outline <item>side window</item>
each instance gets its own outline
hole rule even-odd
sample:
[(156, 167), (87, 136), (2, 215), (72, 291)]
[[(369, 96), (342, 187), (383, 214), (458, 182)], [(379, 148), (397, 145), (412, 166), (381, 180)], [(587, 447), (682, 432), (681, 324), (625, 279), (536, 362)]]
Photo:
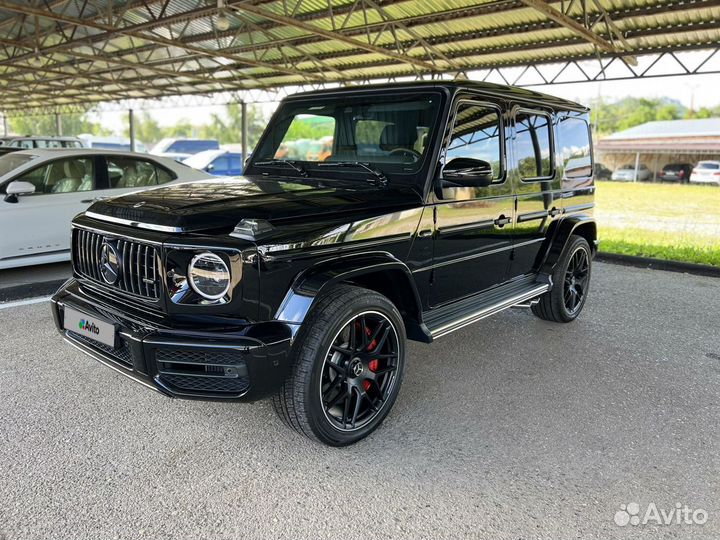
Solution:
[(575, 118), (565, 117), (558, 123), (558, 137), (563, 164), (564, 178), (582, 178), (591, 176), (592, 172), (592, 160), (590, 150), (590, 142), (589, 127), (586, 121), (580, 118)]
[(212, 162), (213, 167), (211, 171), (216, 174), (227, 174), (230, 168), (229, 159), (227, 156), (220, 156)]
[(33, 183), (36, 188), (36, 194), (50, 194), (89, 191), (95, 189), (94, 174), (94, 163), (91, 157), (84, 158), (74, 158), (58, 160), (32, 170), (15, 179)]
[(165, 171), (161, 171), (166, 175), (160, 178), (161, 169), (157, 168), (154, 163), (145, 160), (141, 160), (133, 158), (108, 156), (107, 160), (110, 188), (140, 188), (153, 186), (169, 181), (167, 178), (170, 175)]
[(175, 179), (171, 173), (164, 169), (156, 166), (157, 180), (157, 184), (163, 184), (171, 181)]
[(544, 179), (553, 175), (551, 144), (551, 128), (550, 117), (544, 114), (520, 111), (515, 118), (515, 126), (516, 132), (515, 149), (517, 164), (521, 178), (525, 180)]
[(494, 182), (502, 181), (503, 175), (503, 145), (500, 113), (496, 108), (486, 105), (469, 102), (465, 103), (461, 102), (458, 107), (450, 142), (446, 154), (446, 163), (458, 158), (470, 158), (486, 162), (492, 169)]
[(33, 142), (30, 140), (25, 139), (21, 140), (15, 140), (11, 142), (9, 146), (19, 148), (28, 149), (32, 149), (33, 147)]

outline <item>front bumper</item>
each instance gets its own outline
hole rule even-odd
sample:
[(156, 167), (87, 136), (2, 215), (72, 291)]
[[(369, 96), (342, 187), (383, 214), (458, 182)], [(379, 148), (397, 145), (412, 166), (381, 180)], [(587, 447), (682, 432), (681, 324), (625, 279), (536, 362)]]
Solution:
[[(276, 391), (284, 380), (289, 369), (289, 353), (292, 342), (293, 329), (285, 323), (271, 322), (244, 325), (237, 327), (218, 327), (214, 330), (201, 322), (195, 325), (185, 324), (181, 327), (153, 322), (137, 317), (86, 294), (75, 279), (71, 279), (58, 290), (51, 300), (52, 311), (56, 327), (68, 343), (106, 366), (144, 386), (171, 397), (210, 400), (250, 401), (270, 395)], [(78, 333), (64, 329), (64, 311), (66, 306), (114, 325), (116, 329), (115, 347), (111, 347), (92, 340)]]

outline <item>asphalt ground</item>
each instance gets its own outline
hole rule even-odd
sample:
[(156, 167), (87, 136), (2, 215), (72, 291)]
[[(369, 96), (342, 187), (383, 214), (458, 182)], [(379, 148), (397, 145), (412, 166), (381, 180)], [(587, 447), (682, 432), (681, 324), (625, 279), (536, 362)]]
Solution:
[[(359, 538), (720, 538), (720, 279), (597, 263), (594, 268), (591, 295), (580, 318), (567, 326), (544, 322), (523, 309), (512, 309), (427, 345), (410, 344), (407, 374), (397, 403), (383, 426), (366, 440), (344, 450), (323, 447), (289, 431), (276, 419), (269, 403), (229, 404), (169, 400), (129, 381), (61, 342), (53, 327), (47, 303), (0, 308), (0, 536), (6, 539), (205, 538)], [(673, 512), (677, 503), (705, 512), (706, 523), (616, 525), (614, 518), (629, 503), (640, 519), (653, 504), (658, 511)]]

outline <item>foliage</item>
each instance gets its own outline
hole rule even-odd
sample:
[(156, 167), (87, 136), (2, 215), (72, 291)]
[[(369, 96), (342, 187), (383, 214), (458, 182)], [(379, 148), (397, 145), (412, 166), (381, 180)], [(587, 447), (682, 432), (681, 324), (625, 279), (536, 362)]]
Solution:
[(650, 121), (683, 119), (688, 111), (679, 101), (668, 98), (643, 98), (627, 97), (613, 103), (608, 103), (601, 100), (591, 103), (592, 117), (593, 123), (597, 125), (597, 131), (599, 135), (604, 135), (627, 129)]
[[(155, 118), (147, 112), (143, 112), (135, 117), (135, 131), (136, 137), (150, 147), (164, 138), (193, 138), (216, 139), (222, 144), (240, 144), (242, 131), (242, 112), (241, 105), (233, 103), (228, 105), (222, 113), (211, 113), (207, 122), (199, 125), (192, 123), (188, 118), (181, 118), (174, 124), (170, 126), (161, 126)], [(262, 109), (256, 106), (248, 105), (248, 147), (253, 148), (265, 128), (268, 119), (263, 116)], [(126, 127), (124, 135), (129, 138), (129, 131)]]
[(325, 116), (296, 116), (292, 121), (285, 135), (284, 140), (289, 141), (305, 139), (318, 140), (326, 136), (332, 136), (334, 132), (335, 121), (333, 118)]
[[(44, 115), (40, 116), (21, 116), (8, 118), (8, 126), (11, 132), (20, 135), (58, 135), (56, 127), (56, 119), (54, 115)], [(100, 124), (90, 119), (87, 115), (79, 114), (62, 114), (60, 117), (61, 122), (62, 134), (68, 136), (75, 136), (82, 133), (91, 133), (99, 135), (107, 135), (111, 133)]]

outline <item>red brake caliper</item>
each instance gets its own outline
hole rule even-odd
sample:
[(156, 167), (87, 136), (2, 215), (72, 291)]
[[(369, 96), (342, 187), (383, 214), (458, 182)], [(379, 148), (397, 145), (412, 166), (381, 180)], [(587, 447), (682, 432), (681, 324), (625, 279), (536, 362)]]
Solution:
[[(379, 359), (374, 359), (369, 362), (368, 366), (370, 370), (374, 372), (378, 370), (379, 364)], [(362, 382), (363, 387), (366, 392), (370, 390), (371, 384), (367, 379)], [(368, 346), (368, 351), (372, 351), (377, 345), (377, 341), (375, 338)], [(365, 331), (368, 336), (373, 335), (369, 327), (365, 327)]]

